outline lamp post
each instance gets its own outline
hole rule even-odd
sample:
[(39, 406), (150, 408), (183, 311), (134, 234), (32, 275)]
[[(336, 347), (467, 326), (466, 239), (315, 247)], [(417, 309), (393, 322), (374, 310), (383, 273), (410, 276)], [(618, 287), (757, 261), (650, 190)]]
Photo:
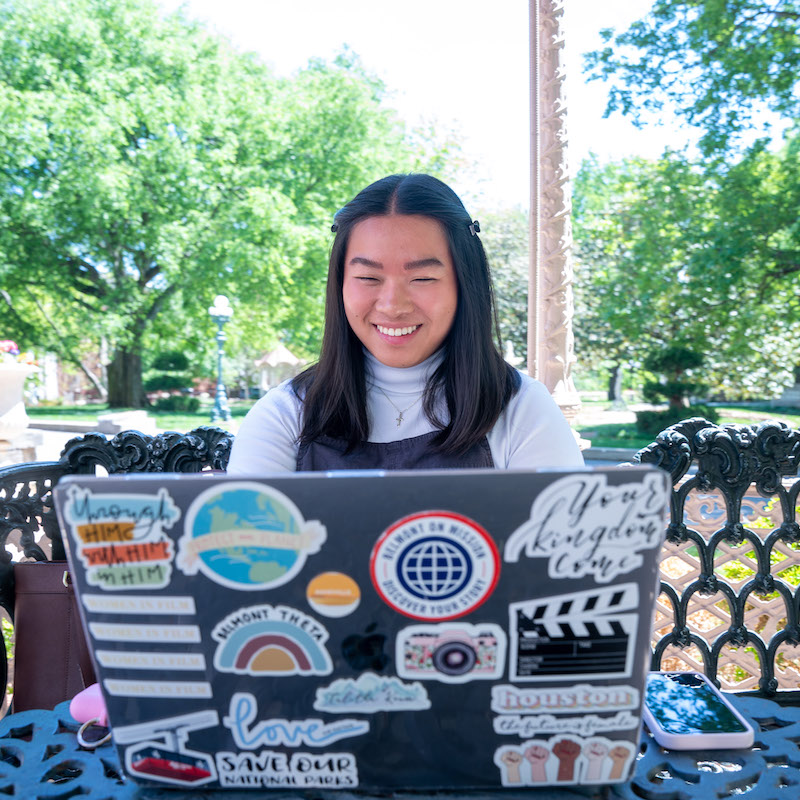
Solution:
[(233, 310), (226, 296), (219, 295), (214, 298), (214, 305), (208, 309), (210, 316), (218, 326), (218, 332), (216, 338), (218, 349), (218, 370), (215, 401), (211, 414), (211, 423), (228, 422), (232, 419), (222, 375), (222, 368), (224, 352), (224, 344), (226, 337), (223, 328), (233, 315)]

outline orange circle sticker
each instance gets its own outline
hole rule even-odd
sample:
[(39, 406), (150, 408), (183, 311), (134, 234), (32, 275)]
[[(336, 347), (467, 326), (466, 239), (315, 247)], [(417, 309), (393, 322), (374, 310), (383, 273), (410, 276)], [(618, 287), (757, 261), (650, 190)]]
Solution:
[(306, 590), (306, 595), (310, 606), (318, 613), (324, 616), (334, 618), (343, 617), (353, 612), (360, 602), (361, 594), (359, 587), (353, 579), (345, 574), (337, 572), (325, 572), (314, 577), (309, 583)]

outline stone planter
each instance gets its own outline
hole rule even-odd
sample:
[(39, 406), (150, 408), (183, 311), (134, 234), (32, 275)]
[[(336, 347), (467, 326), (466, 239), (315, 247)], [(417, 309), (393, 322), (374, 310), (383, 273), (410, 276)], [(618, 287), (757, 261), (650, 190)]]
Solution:
[(25, 380), (37, 371), (37, 367), (20, 363), (0, 363), (0, 440), (12, 441), (27, 429), (29, 422), (23, 399), (23, 391)]

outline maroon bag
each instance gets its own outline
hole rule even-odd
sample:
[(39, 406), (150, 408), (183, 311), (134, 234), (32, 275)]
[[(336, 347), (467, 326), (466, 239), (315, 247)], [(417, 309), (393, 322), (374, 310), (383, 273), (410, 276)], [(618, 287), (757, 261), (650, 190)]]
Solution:
[(95, 680), (93, 664), (81, 620), (66, 561), (43, 562), (23, 562), (14, 565), (15, 588), (14, 651), (14, 684), (12, 706), (14, 712), (32, 709), (52, 709), (60, 702), (70, 699)]

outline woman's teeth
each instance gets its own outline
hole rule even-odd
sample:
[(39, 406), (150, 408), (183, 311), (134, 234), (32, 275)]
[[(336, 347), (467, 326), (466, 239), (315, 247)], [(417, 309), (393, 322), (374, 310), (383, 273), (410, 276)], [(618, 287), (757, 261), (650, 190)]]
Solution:
[(402, 328), (389, 328), (378, 325), (376, 327), (382, 334), (390, 336), (400, 336), (409, 334), (415, 331), (420, 326), (416, 325)]

